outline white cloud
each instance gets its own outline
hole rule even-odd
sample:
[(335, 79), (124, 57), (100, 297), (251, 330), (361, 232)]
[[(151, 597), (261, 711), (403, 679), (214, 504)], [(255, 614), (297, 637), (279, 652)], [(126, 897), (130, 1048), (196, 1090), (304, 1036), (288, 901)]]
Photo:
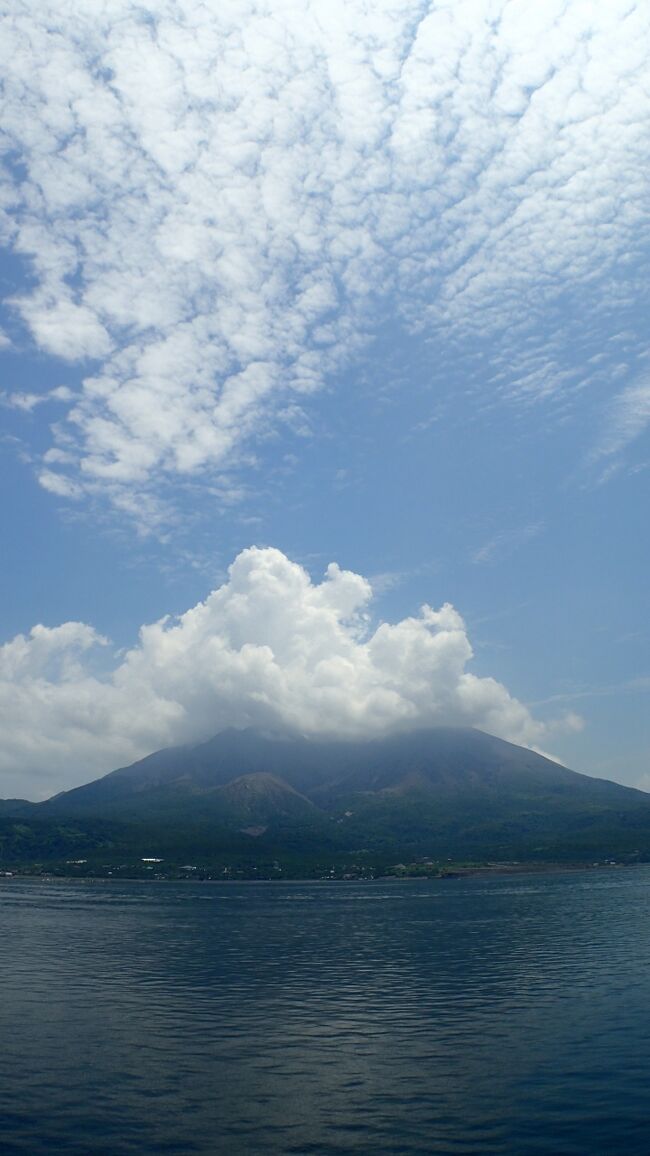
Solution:
[[(155, 486), (163, 475), (196, 474), (219, 467), (296, 395), (311, 392), (356, 344), (367, 294), (396, 294), (409, 321), (440, 333), (522, 331), (564, 292), (575, 301), (598, 280), (604, 309), (633, 295), (635, 265), (645, 244), (648, 161), (646, 69), (650, 46), (647, 5), (628, 0), (527, 5), (517, 0), (380, 0), (370, 9), (364, 0), (174, 1), (80, 0), (73, 6), (45, 1), (7, 15), (0, 54), (4, 83), (3, 129), (11, 154), (24, 168), (7, 202), (5, 232), (34, 269), (36, 288), (15, 302), (38, 344), (50, 354), (95, 362), (63, 438), (75, 446), (71, 488), (107, 492), (121, 508), (142, 506), (123, 496)], [(535, 397), (573, 387), (566, 367), (545, 364), (527, 349), (513, 392)]]
[(448, 604), (436, 611), (425, 605), (417, 616), (373, 627), (367, 614), (372, 592), (367, 579), (331, 564), (322, 583), (313, 583), (305, 570), (272, 547), (242, 551), (230, 568), (227, 581), (196, 606), (175, 619), (167, 619), (142, 627), (137, 645), (117, 656), (114, 670), (100, 676), (93, 662), (94, 648), (107, 642), (88, 625), (73, 622), (51, 629), (39, 625), (0, 648), (1, 796), (47, 793), (82, 782), (165, 745), (203, 739), (230, 725), (288, 727), (309, 735), (363, 736), (444, 723), (476, 726), (516, 742), (535, 746), (547, 731), (496, 679), (479, 677), (467, 670), (473, 652), (461, 616)]
[(471, 560), (474, 564), (480, 565), (493, 563), (507, 557), (530, 541), (538, 537), (544, 528), (543, 522), (536, 522), (511, 530), (504, 530), (497, 534), (472, 553)]
[(619, 455), (630, 443), (641, 435), (650, 424), (650, 383), (642, 382), (630, 386), (621, 392), (614, 400), (609, 411), (606, 429), (594, 454), (595, 459)]
[[(0, 405), (30, 413), (39, 406), (52, 401), (66, 403), (71, 401), (74, 395), (67, 386), (59, 386), (45, 393), (36, 394), (28, 391), (7, 393), (0, 391)], [(61, 452), (54, 449), (46, 452), (51, 456), (54, 461)]]
[(43, 295), (36, 294), (28, 298), (9, 301), (18, 307), (30, 327), (39, 347), (46, 352), (66, 360), (73, 361), (90, 357), (101, 357), (109, 352), (111, 344), (107, 331), (91, 309), (64, 299), (48, 299)]

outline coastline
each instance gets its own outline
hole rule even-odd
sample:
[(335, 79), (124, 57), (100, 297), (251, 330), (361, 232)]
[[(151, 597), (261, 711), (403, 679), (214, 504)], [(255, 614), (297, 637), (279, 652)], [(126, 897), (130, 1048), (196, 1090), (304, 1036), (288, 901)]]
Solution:
[(459, 865), (437, 873), (407, 874), (391, 873), (351, 877), (303, 876), (268, 878), (247, 878), (158, 874), (154, 876), (101, 874), (64, 874), (56, 872), (15, 870), (0, 873), (0, 883), (29, 882), (103, 884), (139, 883), (145, 885), (175, 883), (185, 884), (250, 885), (255, 886), (277, 884), (285, 885), (362, 884), (407, 884), (427, 882), (446, 882), (473, 877), (484, 877), (526, 875), (542, 875), (601, 871), (619, 871), (623, 869), (650, 867), (650, 862), (616, 862), (599, 863), (521, 862), (466, 865)]

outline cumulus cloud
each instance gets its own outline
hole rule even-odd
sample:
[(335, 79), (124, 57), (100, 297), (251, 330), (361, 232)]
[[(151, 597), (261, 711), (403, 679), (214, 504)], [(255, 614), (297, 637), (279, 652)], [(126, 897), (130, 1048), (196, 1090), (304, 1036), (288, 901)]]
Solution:
[[(13, 300), (41, 349), (70, 360), (91, 361), (82, 393), (56, 435), (74, 460), (43, 472), (43, 483), (56, 492), (101, 491), (125, 508), (154, 509), (123, 497), (153, 487), (165, 476), (196, 475), (220, 468), (277, 412), (311, 391), (355, 348), (368, 295), (393, 295), (409, 322), (442, 332), (521, 331), (564, 293), (576, 300), (598, 280), (608, 301), (632, 296), (635, 263), (647, 242), (646, 187), (650, 149), (646, 128), (650, 21), (641, 2), (521, 4), (518, 0), (381, 0), (370, 8), (363, 0), (245, 0), (199, 3), (195, 0), (83, 0), (65, 6), (45, 0), (35, 6), (15, 5), (5, 19), (0, 55), (4, 87), (3, 127), (11, 175), (0, 230), (33, 270), (35, 286)], [(521, 342), (517, 393), (538, 396), (570, 386), (566, 371)], [(56, 471), (68, 472), (71, 481), (56, 485)]]
[(51, 629), (41, 625), (0, 647), (0, 714), (3, 738), (0, 760), (0, 795), (48, 794), (63, 786), (72, 786), (163, 746), (204, 739), (228, 726), (286, 728), (309, 735), (365, 736), (435, 724), (472, 725), (522, 744), (537, 745), (547, 730), (500, 682), (468, 671), (472, 650), (461, 615), (448, 603), (438, 610), (423, 605), (418, 615), (395, 623), (371, 624), (368, 609), (373, 590), (365, 578), (331, 563), (322, 582), (314, 583), (305, 570), (274, 548), (249, 548), (236, 558), (223, 585), (181, 616), (142, 626), (137, 644), (116, 657), (113, 670), (99, 675), (93, 661), (94, 650), (108, 641), (87, 625), (73, 621)]

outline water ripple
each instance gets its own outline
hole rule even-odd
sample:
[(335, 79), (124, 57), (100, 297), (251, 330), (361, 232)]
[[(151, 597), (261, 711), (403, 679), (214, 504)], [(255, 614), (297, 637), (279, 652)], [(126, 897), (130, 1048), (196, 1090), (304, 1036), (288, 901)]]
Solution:
[(646, 1154), (650, 965), (649, 869), (610, 872), (390, 884), (112, 884), (3, 881), (0, 889), (0, 1144), (3, 1156), (170, 1154), (261, 1156), (353, 1153), (497, 1156)]

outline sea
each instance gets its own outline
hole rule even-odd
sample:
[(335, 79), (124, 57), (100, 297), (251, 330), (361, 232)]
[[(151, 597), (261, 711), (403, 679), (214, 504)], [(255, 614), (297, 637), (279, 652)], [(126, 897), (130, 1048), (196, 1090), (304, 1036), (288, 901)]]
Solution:
[(650, 867), (411, 881), (257, 883), (0, 880), (0, 1151), (3, 1156), (128, 1156), (214, 1156), (388, 1154), (608, 1156), (650, 1153)]

